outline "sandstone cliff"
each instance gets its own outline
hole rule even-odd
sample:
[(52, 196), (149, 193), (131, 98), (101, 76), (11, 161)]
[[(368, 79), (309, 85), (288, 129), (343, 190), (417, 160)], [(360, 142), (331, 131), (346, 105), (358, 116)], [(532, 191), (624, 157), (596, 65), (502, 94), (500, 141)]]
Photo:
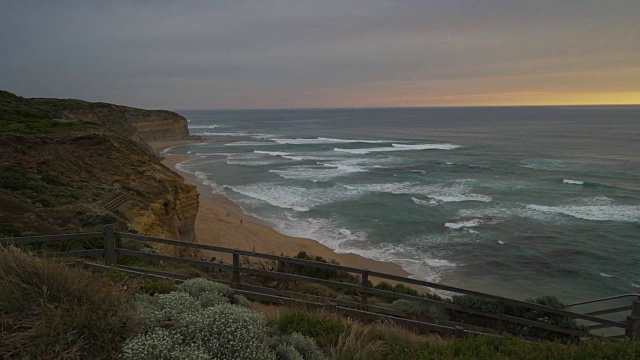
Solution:
[(118, 229), (187, 241), (195, 241), (193, 226), (198, 209), (198, 194), (195, 187), (187, 183), (177, 174), (160, 163), (144, 140), (177, 140), (189, 137), (185, 119), (177, 114), (166, 111), (149, 111), (101, 103), (89, 103), (77, 100), (25, 99), (0, 90), (0, 199), (0, 236), (54, 233), (100, 229), (104, 224), (115, 223)]
[(156, 141), (179, 140), (190, 138), (187, 126), (187, 120), (183, 117), (173, 112), (161, 110), (144, 110), (126, 107), (118, 106), (117, 107), (89, 109), (76, 109), (64, 111), (64, 117), (70, 119), (81, 121), (90, 121), (117, 127), (130, 129), (130, 133), (134, 134), (146, 141)]

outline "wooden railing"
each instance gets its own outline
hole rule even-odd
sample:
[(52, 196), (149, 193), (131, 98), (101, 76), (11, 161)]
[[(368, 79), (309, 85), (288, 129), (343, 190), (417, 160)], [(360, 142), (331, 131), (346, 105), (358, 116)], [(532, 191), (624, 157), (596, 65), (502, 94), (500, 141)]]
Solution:
[[(215, 280), (227, 283), (240, 293), (251, 299), (285, 304), (300, 303), (316, 306), (330, 306), (339, 312), (354, 317), (389, 320), (407, 326), (458, 337), (474, 334), (497, 335), (502, 334), (506, 323), (582, 338), (593, 337), (607, 339), (627, 338), (640, 341), (640, 294), (626, 294), (615, 297), (592, 300), (571, 304), (573, 309), (582, 305), (601, 303), (608, 300), (624, 298), (632, 299), (631, 305), (581, 312), (569, 311), (466, 289), (369, 270), (276, 255), (159, 238), (115, 231), (112, 225), (107, 225), (102, 232), (0, 239), (0, 244), (23, 244), (64, 240), (103, 238), (105, 248), (41, 254), (46, 257), (103, 257), (104, 264), (78, 262), (79, 266), (105, 272), (115, 265), (120, 270), (131, 274), (159, 279), (170, 279), (178, 282), (186, 280), (189, 276), (155, 270), (118, 265), (117, 260), (119, 256), (128, 256), (137, 258), (190, 265), (203, 269), (221, 269), (231, 275), (228, 280)], [(459, 322), (444, 321), (434, 324), (407, 319), (408, 315), (400, 311), (369, 303), (368, 296), (398, 299), (404, 299), (425, 304), (454, 312), (495, 321), (496, 328), (481, 327)], [(495, 303), (495, 312), (482, 311), (445, 301), (374, 288), (370, 286), (370, 277), (446, 291), (455, 294), (472, 296)], [(116, 238), (171, 245), (188, 248), (231, 254), (233, 263), (225, 264), (137, 251), (116, 247)], [(360, 301), (347, 301), (246, 283), (247, 276), (259, 277), (325, 285), (329, 287), (349, 290), (359, 295)], [(269, 260), (279, 263), (346, 272), (360, 277), (358, 283), (343, 282), (304, 276), (296, 274), (241, 266), (242, 258)], [(546, 322), (518, 317), (504, 313), (508, 306), (556, 315), (576, 320), (588, 327), (588, 331), (557, 326)], [(606, 318), (599, 316), (623, 312), (628, 315), (623, 320)], [(602, 329), (610, 329), (605, 334)]]

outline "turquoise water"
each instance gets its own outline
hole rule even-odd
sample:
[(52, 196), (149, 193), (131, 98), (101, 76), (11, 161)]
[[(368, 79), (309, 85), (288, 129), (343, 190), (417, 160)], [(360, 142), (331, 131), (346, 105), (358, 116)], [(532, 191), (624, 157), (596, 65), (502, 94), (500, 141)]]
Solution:
[(340, 252), (354, 252), (374, 259), (397, 262), (415, 277), (520, 298), (551, 294), (570, 301), (640, 290), (640, 107), (550, 107), (317, 110), (181, 111), (189, 121), (190, 132), (212, 138), (210, 143), (173, 147), (168, 153), (195, 155), (180, 166), (242, 206), (247, 211), (271, 224), (282, 233), (314, 239)]

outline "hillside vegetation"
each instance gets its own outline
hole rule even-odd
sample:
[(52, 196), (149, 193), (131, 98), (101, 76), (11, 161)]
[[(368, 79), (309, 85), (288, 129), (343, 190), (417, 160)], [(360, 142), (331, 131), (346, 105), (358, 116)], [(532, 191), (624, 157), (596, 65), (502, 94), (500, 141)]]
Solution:
[[(364, 323), (337, 315), (328, 310), (324, 311), (250, 304), (227, 286), (202, 279), (190, 280), (179, 286), (161, 282), (131, 278), (114, 270), (104, 275), (96, 275), (47, 260), (40, 260), (18, 249), (0, 247), (0, 309), (2, 313), (0, 332), (0, 357), (11, 359), (106, 359), (119, 357), (125, 359), (224, 359), (331, 360), (426, 359), (630, 359), (640, 359), (640, 342), (610, 342), (586, 341), (572, 345), (550, 342), (529, 342), (512, 337), (473, 337), (465, 339), (442, 338), (434, 335), (422, 335), (388, 323)], [(246, 306), (265, 309), (266, 317)]]

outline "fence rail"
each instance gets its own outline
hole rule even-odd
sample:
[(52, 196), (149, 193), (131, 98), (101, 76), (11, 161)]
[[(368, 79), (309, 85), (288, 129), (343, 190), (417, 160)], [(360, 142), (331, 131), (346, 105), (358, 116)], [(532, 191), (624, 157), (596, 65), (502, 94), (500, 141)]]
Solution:
[[(564, 310), (466, 289), (363, 269), (334, 264), (201, 244), (159, 238), (122, 232), (115, 232), (112, 225), (106, 225), (103, 232), (10, 238), (0, 239), (0, 244), (24, 244), (65, 240), (103, 238), (105, 248), (40, 254), (44, 257), (104, 257), (104, 265), (85, 263), (84, 267), (94, 270), (104, 271), (112, 266), (118, 266), (119, 270), (135, 275), (159, 279), (170, 279), (174, 281), (185, 281), (189, 276), (146, 269), (117, 265), (117, 256), (125, 256), (190, 265), (203, 269), (218, 269), (231, 273), (231, 280), (226, 282), (239, 292), (252, 299), (284, 303), (305, 303), (320, 306), (330, 305), (338, 312), (364, 318), (384, 318), (404, 325), (455, 336), (464, 336), (474, 333), (494, 335), (504, 330), (505, 323), (511, 323), (578, 337), (601, 337), (593, 331), (612, 328), (624, 331), (624, 336), (633, 340), (640, 340), (640, 294), (625, 294), (571, 304), (572, 309), (582, 305), (602, 303), (623, 298), (634, 298), (632, 304), (582, 312)], [(369, 304), (368, 296), (408, 300), (460, 313), (495, 320), (497, 329), (492, 329), (449, 321), (444, 324), (433, 324), (406, 319), (407, 315), (400, 311)], [(401, 283), (448, 291), (457, 294), (468, 295), (495, 302), (496, 312), (480, 311), (449, 302), (384, 290), (371, 287), (368, 280), (369, 276)], [(116, 238), (171, 245), (188, 248), (232, 254), (233, 264), (222, 264), (130, 250), (117, 247)], [(309, 295), (291, 291), (247, 284), (242, 281), (243, 276), (252, 276), (316, 284), (353, 291), (360, 297), (360, 302), (352, 302), (319, 296)], [(290, 273), (245, 267), (241, 266), (241, 257), (275, 261), (284, 264), (298, 265), (359, 275), (360, 283), (350, 283), (304, 276)], [(523, 318), (505, 314), (506, 305), (552, 314), (584, 322), (589, 330), (569, 329), (541, 321)], [(598, 315), (606, 315), (628, 311), (628, 316), (622, 321), (603, 318)], [(616, 339), (621, 335), (615, 334), (605, 338)]]

